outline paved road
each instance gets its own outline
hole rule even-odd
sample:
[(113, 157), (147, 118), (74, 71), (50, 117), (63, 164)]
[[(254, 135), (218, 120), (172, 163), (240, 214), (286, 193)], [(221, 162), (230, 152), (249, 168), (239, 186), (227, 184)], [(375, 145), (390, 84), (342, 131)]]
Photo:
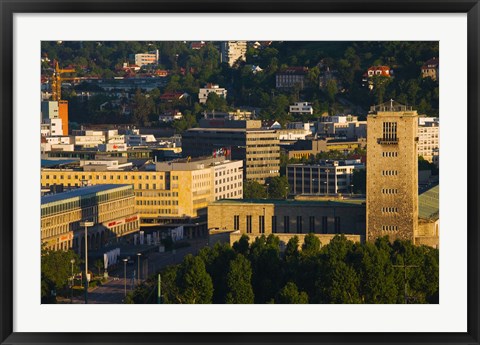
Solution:
[[(124, 268), (122, 264), (116, 271), (110, 272), (110, 277), (107, 282), (98, 287), (89, 290), (88, 299), (88, 303), (93, 304), (118, 304), (122, 303), (125, 295), (124, 284), (125, 284), (124, 273)], [(197, 254), (200, 249), (208, 245), (207, 239), (200, 239), (195, 241), (191, 241), (191, 246), (185, 248), (177, 249), (175, 253), (171, 252), (161, 253), (150, 253), (148, 256), (148, 275), (154, 274), (158, 271), (170, 265), (181, 263), (184, 257), (188, 254)], [(132, 282), (133, 271), (138, 269), (136, 261), (134, 264), (127, 265), (127, 278), (126, 282), (127, 288), (127, 292), (133, 288), (133, 280)], [(80, 304), (84, 303), (84, 295), (73, 298), (73, 303)]]

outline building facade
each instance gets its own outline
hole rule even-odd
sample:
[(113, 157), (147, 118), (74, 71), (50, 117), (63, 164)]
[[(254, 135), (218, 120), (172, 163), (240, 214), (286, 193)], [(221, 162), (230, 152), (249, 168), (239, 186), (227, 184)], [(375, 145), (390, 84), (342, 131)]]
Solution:
[(435, 163), (438, 167), (439, 161), (439, 118), (425, 117), (419, 117), (418, 130), (418, 155), (423, 157), (423, 158), (431, 163)]
[[(244, 163), (244, 179), (254, 180), (263, 184), (268, 177), (279, 176), (280, 164), (280, 156), (279, 137), (277, 132), (273, 130), (264, 130), (260, 128), (193, 128), (183, 132), (182, 145), (183, 156), (187, 156), (196, 157), (210, 155), (219, 148), (227, 148), (231, 151), (231, 160), (242, 160)], [(245, 121), (247, 127), (249, 121)], [(258, 127), (262, 124), (258, 121)]]
[(84, 253), (85, 229), (80, 223), (84, 221), (89, 221), (95, 224), (87, 229), (87, 240), (89, 249), (93, 250), (102, 248), (105, 244), (114, 243), (123, 237), (127, 237), (139, 230), (140, 219), (135, 209), (135, 195), (132, 185), (119, 185), (108, 184), (99, 186), (86, 187), (67, 192), (42, 196), (41, 201), (41, 241), (47, 250), (65, 250), (72, 249), (79, 254)]
[(308, 67), (287, 67), (276, 74), (276, 88), (281, 89), (290, 89), (296, 87), (302, 90), (305, 86), (306, 78), (308, 71)]
[(246, 60), (247, 45), (247, 41), (227, 41), (221, 43), (221, 63), (225, 62), (232, 68), (237, 62), (241, 61), (245, 62)]
[(344, 161), (324, 161), (317, 164), (291, 164), (287, 165), (287, 176), (290, 189), (290, 194), (295, 195), (309, 194), (310, 195), (326, 195), (349, 194), (353, 192), (353, 173), (354, 169), (364, 169), (364, 165), (358, 160), (346, 160)]
[(145, 65), (152, 64), (158, 64), (159, 58), (159, 51), (157, 50), (152, 52), (146, 53), (135, 54), (134, 58), (135, 62), (135, 65), (141, 67)]
[(259, 236), (273, 234), (279, 237), (286, 244), (291, 237), (297, 235), (301, 240), (307, 233), (315, 233), (320, 239), (323, 244), (327, 244), (336, 234), (343, 234), (356, 242), (363, 240), (365, 229), (365, 206), (357, 203), (345, 202), (320, 201), (250, 200), (221, 200), (208, 205), (208, 230), (213, 231), (233, 231), (230, 235), (231, 243), (235, 242), (244, 234), (253, 239)]
[[(165, 225), (182, 222), (188, 219), (205, 216), (208, 203), (220, 198), (227, 197), (234, 199), (243, 197), (243, 181), (239, 176), (243, 174), (242, 163), (228, 160), (223, 157), (212, 159), (182, 159), (175, 161), (153, 163), (140, 170), (108, 170), (108, 167), (96, 167), (90, 171), (85, 171), (85, 167), (62, 169), (41, 169), (41, 185), (43, 190), (55, 186), (62, 185), (67, 189), (77, 188), (86, 185), (123, 184), (133, 185), (136, 200), (135, 210), (139, 214), (142, 227)], [(215, 192), (215, 186), (221, 186), (222, 190)], [(228, 184), (229, 188), (222, 188)], [(221, 169), (223, 174), (218, 174)]]
[(430, 78), (435, 81), (438, 80), (439, 74), (439, 59), (435, 57), (433, 57), (433, 58), (425, 62), (425, 63), (421, 68), (422, 79), (423, 78)]
[(414, 241), (414, 235), (417, 231), (418, 223), (418, 140), (417, 136), (418, 114), (412, 108), (397, 103), (392, 100), (383, 104), (372, 107), (367, 119), (368, 124), (367, 151), (367, 186), (366, 190), (367, 200), (367, 240), (372, 241), (379, 237), (388, 235), (391, 240), (397, 239)]
[(311, 103), (305, 102), (297, 102), (292, 105), (289, 106), (289, 112), (292, 114), (313, 114), (313, 107)]
[(213, 93), (220, 97), (225, 98), (227, 97), (227, 90), (224, 88), (220, 88), (219, 85), (213, 84), (207, 84), (204, 88), (200, 88), (199, 91), (198, 96), (200, 105), (201, 104), (203, 104), (207, 102), (208, 96), (210, 93)]

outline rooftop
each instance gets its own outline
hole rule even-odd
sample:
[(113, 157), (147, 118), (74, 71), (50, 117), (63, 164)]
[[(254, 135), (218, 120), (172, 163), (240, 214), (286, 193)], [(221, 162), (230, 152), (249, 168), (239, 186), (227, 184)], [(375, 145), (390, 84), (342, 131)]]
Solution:
[(439, 185), (437, 185), (419, 195), (418, 201), (419, 207), (419, 218), (426, 219), (439, 219)]
[(132, 185), (104, 184), (106, 185), (97, 185), (84, 187), (65, 192), (43, 196), (41, 198), (41, 203), (42, 205), (72, 198), (82, 197), (83, 196), (90, 195), (102, 192), (109, 191), (116, 189), (124, 189), (127, 187), (133, 189)]
[(322, 200), (292, 200), (288, 199), (286, 200), (264, 199), (222, 199), (212, 203), (213, 205), (218, 204), (236, 205), (247, 204), (272, 204), (276, 206), (280, 206), (284, 205), (289, 206), (312, 206), (335, 207), (356, 207), (363, 204), (365, 201), (364, 199), (360, 199), (354, 200), (355, 199)]

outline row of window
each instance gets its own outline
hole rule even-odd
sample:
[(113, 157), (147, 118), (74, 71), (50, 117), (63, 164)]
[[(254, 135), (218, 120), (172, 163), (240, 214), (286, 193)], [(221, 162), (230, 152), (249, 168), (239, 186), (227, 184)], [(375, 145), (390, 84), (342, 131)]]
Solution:
[(383, 225), (382, 228), (383, 231), (398, 231), (398, 226), (394, 225)]
[(382, 157), (396, 157), (398, 156), (398, 152), (382, 152)]
[(382, 213), (398, 213), (398, 208), (396, 207), (382, 207), (381, 209)]
[(398, 189), (382, 188), (382, 194), (398, 194)]
[(396, 176), (398, 175), (398, 171), (396, 170), (382, 170), (382, 175), (385, 176)]
[[(304, 233), (303, 224), (303, 216), (296, 216), (296, 233)], [(284, 233), (290, 233), (290, 216), (284, 216), (283, 223), (283, 227)], [(247, 214), (246, 219), (246, 233), (252, 233), (253, 230), (252, 225), (252, 216)], [(259, 215), (259, 227), (258, 232), (262, 234), (265, 233), (265, 216)], [(322, 233), (328, 233), (328, 226), (329, 222), (327, 216), (323, 216), (321, 222)], [(315, 220), (315, 216), (309, 216), (309, 223), (308, 232), (316, 232)], [(272, 216), (271, 220), (272, 222), (272, 233), (278, 233), (277, 216)], [(340, 217), (334, 217), (334, 229), (335, 233), (340, 233)], [(240, 215), (234, 215), (234, 230), (240, 230)]]

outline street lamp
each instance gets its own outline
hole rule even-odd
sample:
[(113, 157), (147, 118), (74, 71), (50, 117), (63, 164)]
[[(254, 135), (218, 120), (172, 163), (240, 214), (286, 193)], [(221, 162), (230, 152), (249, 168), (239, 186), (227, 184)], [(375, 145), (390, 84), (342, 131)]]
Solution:
[(94, 226), (94, 222), (88, 221), (84, 221), (79, 223), (79, 225), (84, 227), (85, 231), (84, 233), (85, 243), (85, 287), (84, 285), (85, 293), (85, 304), (89, 303), (88, 302), (88, 284), (89, 286), (88, 277), (88, 241), (87, 228), (90, 227)]
[(353, 195), (353, 189), (354, 185), (352, 184), (350, 184), (351, 190), (351, 198)]
[(74, 281), (73, 266), (74, 262), (75, 264), (75, 259), (72, 259), (70, 260), (71, 264), (71, 277), (72, 275), (71, 282), (71, 299), (70, 303), (73, 303), (73, 289)]
[(140, 283), (140, 256), (142, 255), (141, 253), (137, 253), (137, 257), (138, 269), (137, 284)]
[(125, 258), (124, 260), (123, 258), (124, 266), (124, 292), (125, 298), (127, 293), (126, 286), (126, 265), (128, 260)]

